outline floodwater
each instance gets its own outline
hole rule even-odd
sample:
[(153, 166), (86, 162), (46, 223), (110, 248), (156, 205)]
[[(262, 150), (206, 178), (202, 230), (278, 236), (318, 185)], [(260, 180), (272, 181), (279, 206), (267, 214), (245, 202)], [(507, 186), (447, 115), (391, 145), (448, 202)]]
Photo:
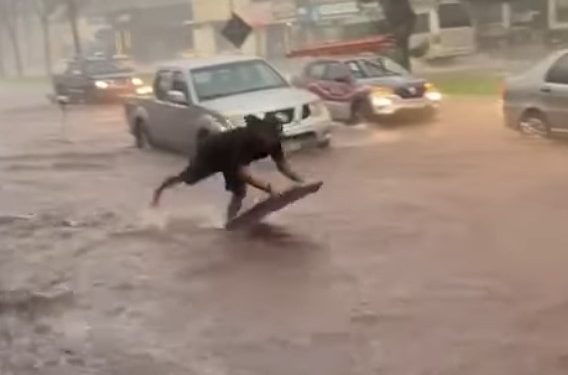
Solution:
[[(332, 149), (294, 154), (291, 162), (308, 177), (325, 180), (324, 189), (249, 230), (230, 233), (221, 228), (227, 198), (219, 177), (192, 189), (182, 187), (166, 194), (161, 210), (147, 208), (153, 187), (166, 175), (180, 171), (186, 160), (175, 155), (133, 149), (119, 107), (77, 107), (68, 114), (66, 129), (61, 128), (57, 110), (44, 108), (5, 110), (0, 116), (0, 375), (128, 374), (299, 375), (327, 374), (468, 375), (563, 375), (568, 373), (568, 296), (566, 223), (568, 219), (566, 166), (568, 143), (524, 138), (502, 127), (497, 105), (492, 99), (449, 99), (436, 121), (426, 124), (338, 128)], [(286, 186), (268, 162), (256, 166), (257, 173)], [(255, 191), (248, 204), (263, 196)]]

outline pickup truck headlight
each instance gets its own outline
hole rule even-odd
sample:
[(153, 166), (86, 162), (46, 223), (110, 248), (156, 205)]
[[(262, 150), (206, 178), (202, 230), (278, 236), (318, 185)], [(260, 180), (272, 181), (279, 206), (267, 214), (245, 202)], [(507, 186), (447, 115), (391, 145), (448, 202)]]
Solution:
[(95, 81), (95, 86), (100, 89), (106, 89), (110, 86), (109, 85), (107, 82), (98, 80), (100, 81)]

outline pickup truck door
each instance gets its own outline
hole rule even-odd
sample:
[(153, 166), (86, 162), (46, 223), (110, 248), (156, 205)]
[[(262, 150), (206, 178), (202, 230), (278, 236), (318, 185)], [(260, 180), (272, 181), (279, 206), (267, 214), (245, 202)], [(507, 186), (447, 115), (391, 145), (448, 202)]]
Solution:
[(195, 101), (189, 88), (189, 74), (181, 71), (174, 71), (173, 74), (171, 90), (183, 93), (186, 99), (185, 103), (176, 103), (169, 100), (168, 101), (165, 115), (166, 119), (164, 123), (166, 130), (169, 143), (174, 149), (187, 155), (192, 155), (194, 151), (196, 137), (199, 130), (198, 127), (200, 119), (206, 112), (203, 108), (195, 104)]
[(147, 102), (148, 124), (148, 130), (153, 141), (154, 142), (162, 147), (171, 148), (170, 139), (167, 130), (167, 123), (169, 112), (169, 108), (170, 104), (167, 97), (168, 93), (171, 89), (172, 86), (173, 72), (165, 69), (157, 71), (154, 83), (154, 99)]

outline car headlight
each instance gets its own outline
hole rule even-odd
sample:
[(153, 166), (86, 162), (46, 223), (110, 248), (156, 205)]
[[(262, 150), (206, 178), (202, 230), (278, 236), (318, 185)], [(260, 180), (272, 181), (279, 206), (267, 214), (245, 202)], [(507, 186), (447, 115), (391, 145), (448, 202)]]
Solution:
[(315, 117), (319, 117), (323, 115), (324, 114), (326, 109), (325, 106), (322, 101), (316, 101), (318, 102), (313, 102), (309, 104), (309, 107), (311, 115)]
[(442, 100), (443, 96), (441, 92), (431, 83), (426, 83), (425, 86), (426, 90), (425, 95), (425, 97), (429, 100), (437, 102)]
[(373, 97), (386, 97), (394, 95), (394, 89), (389, 87), (379, 86), (377, 86), (372, 88), (371, 92)]
[(135, 77), (131, 79), (132, 84), (136, 86), (142, 86), (144, 84), (143, 80), (137, 77)]
[(141, 95), (150, 95), (153, 91), (153, 90), (152, 86), (143, 86), (136, 88), (136, 94)]
[(227, 115), (226, 118), (228, 127), (232, 129), (242, 127), (246, 127), (246, 123), (245, 119), (243, 115)]
[(109, 87), (109, 83), (105, 81), (95, 81), (95, 86), (100, 89), (107, 89)]
[(379, 108), (384, 108), (389, 107), (393, 105), (393, 101), (391, 99), (384, 97), (376, 96), (372, 96), (371, 101), (373, 106)]

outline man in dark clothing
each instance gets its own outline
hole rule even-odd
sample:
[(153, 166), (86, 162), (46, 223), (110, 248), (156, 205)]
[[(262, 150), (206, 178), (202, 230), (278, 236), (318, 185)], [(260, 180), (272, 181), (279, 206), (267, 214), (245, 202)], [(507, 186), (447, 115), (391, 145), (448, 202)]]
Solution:
[(167, 178), (154, 193), (153, 205), (158, 206), (163, 191), (181, 183), (192, 185), (217, 173), (223, 173), (226, 190), (233, 194), (227, 210), (227, 220), (234, 218), (242, 206), (242, 202), (246, 195), (247, 184), (274, 196), (280, 194), (270, 184), (252, 176), (247, 168), (250, 163), (270, 156), (276, 164), (279, 171), (288, 178), (298, 183), (303, 183), (303, 179), (291, 169), (284, 155), (281, 143), (282, 125), (279, 119), (272, 115), (268, 115), (265, 119), (260, 119), (254, 116), (247, 116), (245, 120), (248, 126), (209, 136), (199, 143), (196, 155), (187, 168), (178, 175)]

